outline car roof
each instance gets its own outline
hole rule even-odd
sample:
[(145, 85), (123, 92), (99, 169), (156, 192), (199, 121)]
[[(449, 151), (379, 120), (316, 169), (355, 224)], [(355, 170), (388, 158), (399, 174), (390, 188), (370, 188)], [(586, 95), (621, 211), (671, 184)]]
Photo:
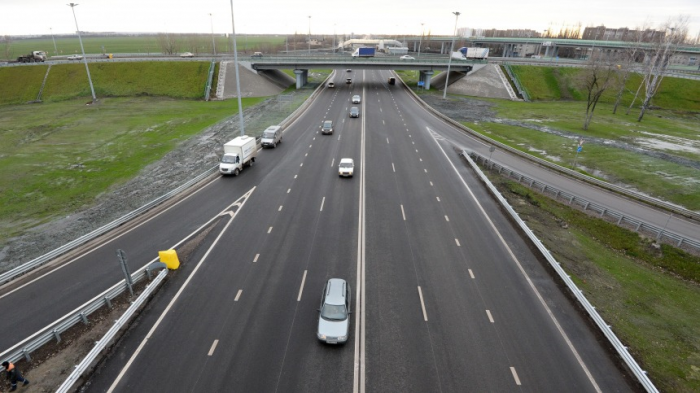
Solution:
[(351, 158), (342, 158), (340, 162), (341, 163), (354, 163), (354, 160)]
[(341, 305), (345, 303), (345, 295), (346, 281), (342, 279), (336, 278), (332, 278), (328, 280), (326, 290), (326, 294), (325, 303), (335, 305)]

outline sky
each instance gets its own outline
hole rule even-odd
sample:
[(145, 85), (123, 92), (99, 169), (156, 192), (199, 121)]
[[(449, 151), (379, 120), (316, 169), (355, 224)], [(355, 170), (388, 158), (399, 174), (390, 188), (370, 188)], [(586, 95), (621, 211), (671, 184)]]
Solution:
[[(657, 28), (670, 19), (683, 15), (689, 17), (689, 35), (694, 38), (700, 34), (700, 0), (504, 0), (473, 1), (455, 0), (420, 1), (416, 0), (397, 0), (380, 2), (367, 0), (336, 1), (322, 0), (233, 0), (236, 34), (303, 34), (350, 35), (362, 36), (370, 34), (401, 35), (419, 35), (423, 32), (435, 35), (452, 35), (455, 25), (455, 12), (460, 12), (457, 22), (457, 28), (495, 29), (530, 29), (541, 32), (549, 28), (556, 32), (563, 26), (605, 26), (611, 28), (634, 28), (644, 25)], [(74, 8), (80, 30), (94, 32), (155, 33), (159, 32), (182, 33), (212, 33), (223, 34), (232, 32), (231, 13), (231, 0), (75, 0), (79, 5)], [(0, 35), (76, 34), (75, 22), (67, 1), (55, 0), (0, 0)]]

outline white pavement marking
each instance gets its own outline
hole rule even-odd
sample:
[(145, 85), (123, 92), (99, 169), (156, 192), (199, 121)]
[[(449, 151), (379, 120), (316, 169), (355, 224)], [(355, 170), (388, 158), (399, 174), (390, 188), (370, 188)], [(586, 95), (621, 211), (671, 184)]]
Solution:
[(323, 207), (325, 202), (325, 196), (324, 198), (323, 196), (322, 201), (320, 208), (320, 211), (323, 211)]
[[(357, 282), (355, 324), (355, 333), (358, 337), (355, 341), (354, 356), (353, 379), (353, 393), (365, 393), (365, 326), (366, 321), (365, 306), (365, 276), (366, 270), (365, 251), (365, 197), (365, 182), (364, 169), (366, 160), (365, 153), (366, 132), (365, 121), (365, 116), (363, 116), (361, 124), (360, 157), (360, 176), (358, 220), (358, 231), (356, 281)], [(365, 104), (363, 101), (362, 109), (365, 113)]]
[(515, 381), (516, 385), (521, 385), (521, 383), (517, 373), (514, 367), (510, 367), (511, 372)]
[(210, 348), (209, 353), (208, 351), (208, 356), (212, 356), (218, 344), (219, 340), (217, 339), (218, 340), (214, 340), (211, 347)]
[(287, 191), (287, 193), (290, 193), (291, 189), (290, 187)]
[(457, 246), (461, 246), (459, 241), (456, 237), (455, 240)]
[(475, 277), (474, 273), (473, 273), (472, 269), (468, 269), (469, 273), (471, 278), (474, 279)]
[(396, 172), (395, 167), (393, 162), (392, 164), (392, 168), (393, 172)]
[(300, 301), (305, 283), (305, 281), (307, 274), (307, 270), (304, 270), (303, 276), (299, 291), (297, 301)]
[(418, 286), (419, 298), (420, 298), (421, 306), (424, 318), (424, 321), (428, 322), (428, 319), (424, 302), (421, 288), (422, 287)]
[(436, 196), (437, 201), (440, 202), (440, 198)]
[[(591, 383), (596, 392), (602, 392), (595, 379), (564, 330), (538, 290), (530, 278), (520, 262), (511, 249), (483, 207), (453, 163), (438, 141), (433, 135), (436, 144), (452, 167), (465, 188), (489, 224), (503, 246), (528, 283), (542, 306), (546, 311), (556, 328), (559, 332)], [(428, 127), (428, 131), (433, 134), (433, 131)]]
[(494, 320), (491, 313), (490, 314), (490, 310), (486, 310), (487, 315), (490, 322), (493, 323), (494, 323)]
[(255, 263), (257, 262), (260, 255), (259, 253), (255, 255), (253, 262)]
[(295, 175), (294, 178), (294, 179), (298, 179), (297, 178), (298, 175)]
[(446, 215), (444, 216), (447, 222), (449, 222), (450, 221), (448, 216)]
[(386, 141), (388, 145), (389, 143), (388, 137), (387, 136)]
[(303, 163), (300, 163), (300, 167), (304, 166), (303, 165)]
[[(234, 222), (235, 215), (224, 227), (221, 232), (216, 238), (212, 244), (200, 260), (189, 276), (167, 306), (146, 336), (122, 369), (110, 387), (107, 392), (112, 393), (115, 389), (134, 361), (165, 317), (179, 298), (190, 282), (196, 274), (208, 256), (223, 236), (229, 226)], [(249, 197), (255, 189), (255, 187), (250, 190), (250, 191), (240, 198), (233, 204), (239, 204), (239, 209), (236, 211), (240, 211)], [(243, 203), (237, 202), (243, 199)]]
[(271, 232), (273, 228), (274, 227), (270, 226), (267, 232), (268, 234), (271, 233)]
[(240, 289), (237, 293), (237, 294), (234, 300), (236, 302), (238, 301), (242, 293), (242, 289)]
[(428, 172), (426, 167), (425, 169), (424, 167), (424, 172), (427, 173)]
[(308, 153), (305, 153), (305, 157), (309, 156), (308, 155)]
[(283, 205), (280, 205), (279, 209), (278, 207), (278, 211), (282, 211), (283, 207)]
[(432, 181), (430, 181), (431, 188), (433, 186), (434, 186)]
[(334, 165), (334, 157), (332, 160), (331, 167), (335, 166)]
[(406, 217), (403, 205), (401, 203), (400, 207), (401, 207), (402, 216), (404, 221), (406, 221)]

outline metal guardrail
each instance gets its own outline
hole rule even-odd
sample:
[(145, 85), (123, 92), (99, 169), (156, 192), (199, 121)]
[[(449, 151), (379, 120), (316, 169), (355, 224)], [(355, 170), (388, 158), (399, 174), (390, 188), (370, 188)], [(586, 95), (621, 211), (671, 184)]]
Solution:
[(426, 103), (411, 89), (407, 88), (408, 93), (413, 95), (417, 102), (427, 110), (447, 123), (461, 130), (471, 136), (483, 142), (499, 148), (521, 158), (535, 163), (543, 167), (566, 175), (586, 183), (594, 185), (606, 190), (611, 191), (629, 198), (643, 202), (651, 206), (658, 207), (683, 217), (689, 218), (700, 223), (700, 212), (693, 211), (641, 194), (628, 190), (624, 188), (580, 173), (526, 153), (499, 142), (477, 132), (450, 118), (436, 110)]
[(85, 358), (77, 365), (73, 371), (60, 387), (57, 389), (57, 393), (67, 392), (97, 358), (104, 349), (113, 341), (117, 334), (130, 320), (151, 295), (158, 286), (165, 278), (167, 274), (167, 269), (163, 269), (158, 275), (132, 304), (128, 309), (115, 323), (102, 338), (95, 345)]
[[(18, 361), (23, 358), (31, 362), (30, 354), (49, 342), (56, 340), (57, 342), (61, 341), (61, 334), (65, 332), (75, 325), (81, 322), (87, 324), (90, 315), (105, 305), (111, 308), (111, 300), (120, 295), (128, 289), (127, 283), (123, 280), (116, 284), (54, 322), (48, 325), (34, 334), (0, 354), (0, 358), (7, 359), (12, 362)], [(147, 276), (146, 270), (149, 266), (144, 266), (132, 274), (132, 283), (138, 283)]]
[(525, 89), (524, 89), (516, 75), (513, 72), (509, 64), (507, 63), (503, 63), (502, 65), (515, 85), (517, 89), (519, 94), (522, 96), (523, 100), (528, 102), (531, 101)]
[(568, 202), (569, 205), (579, 206), (585, 211), (592, 211), (597, 213), (600, 218), (607, 219), (615, 223), (619, 226), (634, 230), (636, 232), (648, 234), (655, 237), (657, 241), (664, 241), (673, 244), (678, 248), (689, 248), (696, 252), (700, 252), (700, 241), (696, 241), (646, 222), (637, 219), (595, 203), (585, 199), (529, 177), (502, 165), (494, 162), (474, 152), (470, 152), (469, 155), (474, 161), (483, 163), (493, 170), (504, 176), (508, 177), (539, 191), (552, 196), (556, 199), (562, 199)]
[(76, 247), (96, 238), (121, 225), (176, 195), (212, 174), (218, 171), (218, 163), (217, 165), (199, 175), (171, 191), (161, 196), (133, 211), (111, 222), (58, 248), (0, 275), (0, 285), (12, 280), (34, 269), (71, 250)]
[(481, 180), (487, 187), (491, 193), (508, 212), (521, 229), (547, 260), (550, 265), (556, 272), (559, 277), (565, 284), (596, 325), (605, 336), (615, 349), (618, 354), (640, 383), (648, 392), (659, 392), (645, 372), (639, 365), (615, 334), (610, 327), (590, 303), (549, 251), (529, 228), (483, 173), (466, 151), (462, 151), (462, 155), (477, 174)]

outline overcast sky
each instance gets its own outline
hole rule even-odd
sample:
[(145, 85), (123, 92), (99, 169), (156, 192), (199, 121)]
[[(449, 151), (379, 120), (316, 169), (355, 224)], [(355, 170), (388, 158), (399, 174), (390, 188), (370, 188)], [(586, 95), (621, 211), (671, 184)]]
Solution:
[[(481, 28), (545, 30), (551, 26), (557, 32), (562, 25), (605, 26), (612, 28), (626, 27), (633, 28), (646, 24), (656, 28), (669, 19), (682, 15), (690, 16), (689, 34), (695, 38), (700, 31), (700, 0), (493, 0), (475, 1), (453, 0), (398, 0), (381, 2), (366, 0), (334, 1), (322, 0), (233, 0), (237, 34), (306, 34), (310, 28), (312, 34), (357, 34), (420, 35), (422, 28), (434, 35), (452, 35), (455, 23), (454, 11), (460, 12), (458, 27)], [(149, 32), (210, 33), (212, 21), (214, 33), (231, 33), (231, 0), (83, 0), (75, 9), (80, 30), (95, 32)], [(71, 10), (66, 1), (54, 0), (0, 0), (0, 35), (19, 35), (50, 34), (74, 34), (76, 29)]]

